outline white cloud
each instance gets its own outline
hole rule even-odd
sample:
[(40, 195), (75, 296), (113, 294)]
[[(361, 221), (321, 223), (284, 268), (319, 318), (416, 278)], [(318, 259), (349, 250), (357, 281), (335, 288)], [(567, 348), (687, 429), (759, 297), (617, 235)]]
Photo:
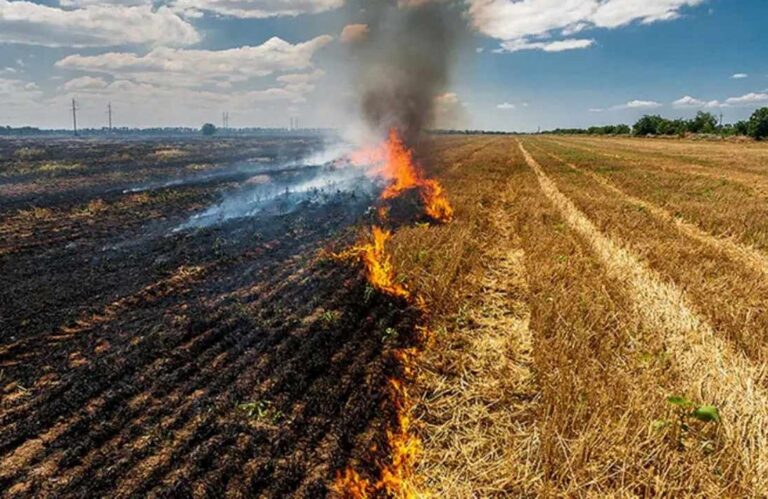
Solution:
[(197, 12), (204, 11), (219, 15), (241, 18), (263, 18), (285, 16), (296, 16), (302, 14), (311, 14), (323, 12), (339, 8), (344, 5), (344, 0), (176, 0), (173, 4), (173, 8), (186, 12)]
[(622, 105), (614, 107), (617, 109), (649, 109), (661, 107), (663, 105), (660, 103), (655, 101), (637, 100), (633, 100)]
[(108, 85), (107, 81), (101, 78), (86, 76), (76, 78), (66, 82), (63, 86), (63, 89), (70, 92), (82, 90), (96, 90), (105, 89)]
[(588, 39), (568, 39), (555, 41), (539, 42), (533, 42), (522, 39), (517, 40), (503, 41), (501, 44), (501, 48), (496, 50), (497, 53), (502, 52), (515, 52), (525, 50), (542, 50), (546, 52), (559, 52), (571, 50), (587, 48), (595, 44), (594, 40)]
[(126, 6), (149, 5), (153, 5), (153, 0), (59, 0), (59, 5), (63, 7), (81, 7), (97, 5), (119, 5)]
[(731, 76), (732, 79), (743, 79), (748, 78), (748, 74), (744, 73), (736, 73)]
[(714, 108), (725, 107), (726, 105), (721, 103), (717, 100), (704, 101), (687, 95), (671, 103), (674, 107), (679, 108)]
[(727, 99), (725, 103), (736, 106), (745, 105), (752, 105), (757, 104), (768, 103), (768, 93), (756, 93), (752, 92), (739, 97), (732, 97)]
[[(210, 120), (224, 110), (238, 111), (241, 125), (267, 113), (278, 117), (288, 105), (304, 103), (318, 81), (325, 73), (314, 66), (312, 59), (315, 53), (333, 39), (328, 35), (302, 43), (292, 44), (278, 38), (273, 38), (258, 46), (249, 46), (221, 51), (180, 49), (160, 47), (143, 54), (130, 52), (111, 52), (93, 56), (71, 55), (55, 63), (58, 69), (88, 73), (65, 82), (59, 90), (79, 94), (81, 105), (112, 102), (126, 124), (154, 124), (158, 125), (193, 124), (199, 120)], [(93, 110), (93, 116), (101, 116)]]
[[(682, 8), (695, 6), (703, 3), (707, 0), (469, 0), (468, 12), (474, 27), (480, 32), (490, 37), (506, 42), (507, 46), (520, 47), (553, 51), (558, 51), (558, 46), (545, 40), (555, 36), (567, 36), (587, 30), (597, 28), (613, 29), (635, 22), (647, 24), (659, 21), (671, 20), (680, 16)], [(566, 44), (560, 50), (590, 47), (592, 44), (580, 39), (580, 45)]]
[(142, 55), (126, 52), (114, 52), (91, 56), (74, 55), (66, 57), (55, 64), (57, 68), (107, 74), (117, 79), (127, 79), (138, 82), (179, 87), (197, 87), (213, 84), (242, 82), (276, 73), (302, 71), (312, 67), (312, 58), (316, 52), (332, 40), (331, 36), (321, 36), (303, 43), (292, 44), (279, 38), (273, 38), (258, 46), (248, 46), (220, 51), (180, 49), (161, 47)]
[(110, 46), (128, 44), (143, 44), (181, 46), (194, 44), (200, 41), (201, 37), (192, 25), (182, 19), (168, 7), (163, 6), (156, 8), (151, 5), (126, 5), (121, 2), (115, 5), (88, 3), (81, 8), (65, 9), (23, 1), (0, 0), (0, 42), (40, 45), (52, 47), (71, 47)]
[(513, 104), (508, 102), (504, 102), (504, 103), (497, 105), (496, 108), (500, 110), (512, 110), (516, 109), (516, 105)]
[(705, 102), (687, 95), (673, 102), (674, 107), (704, 107)]
[(14, 79), (0, 78), (0, 100), (3, 104), (0, 108), (0, 121), (7, 123), (11, 123), (22, 124), (21, 118), (23, 114), (31, 112), (38, 112), (46, 108), (43, 102), (43, 94), (35, 83)]
[(435, 98), (435, 117), (434, 115), (435, 126), (439, 128), (459, 128), (467, 125), (467, 117), (464, 109), (466, 106), (455, 92), (448, 92), (440, 95)]

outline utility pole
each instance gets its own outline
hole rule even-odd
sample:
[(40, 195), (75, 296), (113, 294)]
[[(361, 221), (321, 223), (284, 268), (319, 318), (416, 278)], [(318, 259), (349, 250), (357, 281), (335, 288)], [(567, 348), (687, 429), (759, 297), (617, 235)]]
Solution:
[(107, 110), (108, 118), (108, 127), (110, 132), (112, 132), (113, 127), (112, 120), (112, 109), (111, 102), (109, 102), (107, 108), (108, 106), (108, 112)]
[(72, 109), (73, 125), (73, 131), (75, 136), (79, 135), (78, 134), (77, 131), (77, 103), (74, 97), (72, 100), (72, 106), (71, 111)]
[(229, 128), (229, 113), (227, 112), (223, 112), (222, 115), (222, 128), (226, 130), (227, 129)]

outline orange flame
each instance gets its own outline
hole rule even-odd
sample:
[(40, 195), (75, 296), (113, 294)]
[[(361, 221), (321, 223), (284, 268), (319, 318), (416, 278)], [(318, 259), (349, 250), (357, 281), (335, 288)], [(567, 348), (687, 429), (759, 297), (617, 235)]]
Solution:
[(411, 295), (401, 284), (394, 282), (395, 276), (394, 270), (390, 257), (385, 250), (385, 245), (391, 236), (391, 232), (382, 229), (374, 225), (371, 232), (372, 238), (371, 242), (359, 248), (363, 262), (366, 268), (367, 279), (372, 286), (381, 291), (392, 296), (407, 298)]
[(362, 477), (352, 468), (347, 468), (343, 473), (339, 472), (336, 477), (336, 480), (332, 488), (339, 495), (344, 498), (367, 499), (370, 497), (368, 491), (371, 487), (370, 482)]
[(413, 156), (413, 152), (407, 148), (396, 129), (392, 129), (386, 142), (377, 147), (358, 150), (349, 155), (350, 163), (358, 165), (376, 165), (371, 174), (381, 177), (391, 182), (383, 192), (381, 198), (385, 200), (393, 199), (409, 189), (417, 188), (425, 208), (425, 213), (436, 221), (449, 222), (453, 216), (453, 210), (442, 187), (436, 180), (424, 178)]
[[(403, 380), (393, 378), (389, 380), (390, 398), (394, 406), (397, 422), (387, 430), (387, 440), (391, 461), (381, 465), (380, 479), (374, 484), (362, 477), (351, 467), (338, 474), (332, 488), (343, 497), (362, 499), (378, 496), (383, 492), (392, 497), (413, 498), (418, 496), (409, 484), (413, 466), (421, 452), (421, 440), (410, 432), (412, 403)], [(453, 210), (442, 187), (436, 180), (424, 178), (415, 162), (412, 151), (407, 148), (397, 131), (392, 129), (387, 142), (378, 148), (362, 150), (349, 156), (350, 161), (355, 164), (376, 164), (377, 168), (373, 173), (391, 181), (380, 197), (385, 200), (394, 199), (407, 190), (417, 188), (426, 214), (436, 221), (449, 222), (453, 216)], [(392, 296), (408, 299), (413, 298), (405, 287), (395, 281), (395, 274), (391, 259), (384, 249), (392, 233), (374, 225), (371, 229), (372, 241), (351, 250), (351, 254), (359, 254), (365, 266), (368, 282), (377, 289)], [(402, 369), (402, 374), (406, 379), (414, 376), (414, 364), (418, 348), (402, 348), (393, 352)], [(381, 220), (386, 221), (389, 216), (389, 207), (382, 206), (377, 210)], [(417, 328), (419, 343), (428, 341), (428, 332), (423, 328)], [(422, 297), (417, 296), (414, 301), (418, 309), (426, 313), (426, 305)]]

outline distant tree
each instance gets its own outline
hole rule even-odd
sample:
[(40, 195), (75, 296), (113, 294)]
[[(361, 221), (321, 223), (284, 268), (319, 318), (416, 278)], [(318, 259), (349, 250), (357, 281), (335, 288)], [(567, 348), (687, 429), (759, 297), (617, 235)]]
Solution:
[(696, 117), (689, 121), (687, 128), (690, 133), (715, 133), (718, 123), (717, 118), (711, 113), (699, 111), (696, 116)]
[(734, 135), (749, 135), (749, 122), (743, 120), (733, 124)]
[(659, 133), (659, 129), (664, 120), (661, 116), (655, 115), (643, 115), (635, 124), (633, 128), (633, 133), (638, 136), (655, 135)]
[(217, 130), (216, 126), (210, 123), (206, 123), (202, 126), (201, 131), (201, 133), (205, 136), (210, 136), (214, 135), (217, 131)]
[(750, 118), (748, 125), (748, 135), (758, 140), (768, 137), (768, 107), (764, 107), (755, 111)]
[(628, 125), (624, 124), (619, 124), (621, 125), (616, 125), (614, 133), (618, 135), (627, 135), (631, 133), (631, 129)]

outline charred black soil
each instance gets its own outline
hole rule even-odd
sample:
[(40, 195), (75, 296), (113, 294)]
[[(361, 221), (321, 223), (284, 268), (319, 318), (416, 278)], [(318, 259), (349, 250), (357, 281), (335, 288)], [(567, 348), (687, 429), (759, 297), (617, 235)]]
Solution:
[[(259, 140), (236, 144), (132, 142), (2, 142), (0, 162), (0, 402), (0, 488), (8, 496), (82, 497), (87, 496), (202, 495), (319, 497), (327, 494), (337, 472), (351, 462), (373, 464), (386, 447), (385, 429), (394, 412), (388, 405), (387, 384), (398, 368), (391, 352), (410, 343), (418, 314), (405, 303), (377, 293), (366, 282), (358, 266), (330, 256), (354, 243), (373, 199), (362, 192), (328, 192), (320, 203), (308, 199), (285, 211), (229, 220), (206, 228), (175, 230), (184, 222), (284, 156), (299, 158), (320, 146), (315, 139)], [(264, 165), (254, 169), (232, 168), (239, 162)]]

